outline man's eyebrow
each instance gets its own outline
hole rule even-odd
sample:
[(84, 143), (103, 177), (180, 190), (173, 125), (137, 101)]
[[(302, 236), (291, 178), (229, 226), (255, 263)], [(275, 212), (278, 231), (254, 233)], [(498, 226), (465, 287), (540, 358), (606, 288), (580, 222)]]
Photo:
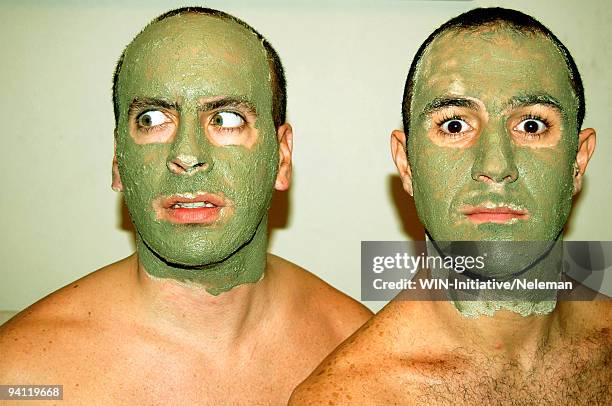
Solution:
[(223, 108), (242, 108), (247, 110), (248, 112), (256, 115), (256, 109), (254, 104), (247, 100), (242, 99), (233, 97), (223, 97), (218, 99), (217, 99), (200, 103), (198, 107), (199, 111), (208, 111), (215, 110)]
[(479, 108), (478, 104), (472, 100), (466, 98), (460, 97), (448, 97), (437, 97), (432, 100), (426, 104), (423, 110), (423, 115), (428, 115), (438, 110), (448, 107), (462, 107), (467, 108), (473, 110), (478, 110)]
[(160, 107), (169, 110), (173, 110), (180, 111), (179, 105), (175, 102), (169, 102), (165, 100), (161, 99), (153, 98), (135, 98), (130, 105), (128, 110), (130, 114), (137, 111), (147, 108), (154, 107)]
[[(224, 97), (204, 102), (198, 105), (198, 110), (203, 111), (210, 111), (226, 107), (243, 108), (251, 113), (256, 114), (256, 109), (253, 103), (243, 99), (232, 97)], [(135, 98), (129, 106), (129, 112), (132, 113), (146, 108), (157, 107), (171, 110), (180, 111), (180, 105), (176, 102), (169, 102), (165, 100), (156, 98)]]
[(544, 93), (540, 93), (536, 94), (529, 94), (516, 96), (510, 99), (507, 105), (511, 108), (517, 108), (526, 107), (534, 105), (539, 104), (551, 107), (562, 113), (564, 112), (561, 103), (551, 95)]

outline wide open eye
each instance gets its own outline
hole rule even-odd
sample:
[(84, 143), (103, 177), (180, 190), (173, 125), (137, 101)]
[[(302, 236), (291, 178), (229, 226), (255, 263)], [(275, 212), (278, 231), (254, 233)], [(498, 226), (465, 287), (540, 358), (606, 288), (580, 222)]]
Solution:
[(169, 120), (164, 113), (158, 110), (152, 110), (143, 113), (137, 117), (137, 123), (140, 128), (141, 127), (148, 128), (157, 126), (163, 124)]
[(547, 125), (542, 121), (538, 119), (534, 118), (528, 118), (521, 121), (514, 129), (521, 132), (535, 135), (540, 134), (547, 130)]
[(231, 112), (218, 112), (213, 115), (211, 119), (211, 124), (218, 127), (225, 128), (235, 128), (239, 127), (243, 125), (245, 121), (239, 114)]
[(468, 131), (473, 128), (463, 120), (456, 118), (452, 118), (442, 123), (440, 127), (442, 131), (448, 134), (456, 134)]

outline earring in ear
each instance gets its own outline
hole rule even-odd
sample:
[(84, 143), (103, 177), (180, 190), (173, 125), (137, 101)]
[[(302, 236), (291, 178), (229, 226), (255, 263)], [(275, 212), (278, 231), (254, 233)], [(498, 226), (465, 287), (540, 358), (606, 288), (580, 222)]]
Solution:
[(580, 173), (578, 165), (575, 162), (574, 164), (574, 176), (576, 176)]

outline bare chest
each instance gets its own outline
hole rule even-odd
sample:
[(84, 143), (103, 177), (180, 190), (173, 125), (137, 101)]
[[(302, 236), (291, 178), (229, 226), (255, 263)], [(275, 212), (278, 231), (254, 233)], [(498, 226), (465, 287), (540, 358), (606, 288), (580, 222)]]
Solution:
[(190, 360), (183, 361), (170, 357), (166, 360), (152, 359), (147, 361), (114, 359), (103, 362), (88, 364), (78, 363), (71, 371), (55, 380), (64, 385), (64, 400), (66, 404), (168, 405), (203, 404), (254, 404), (277, 405), (286, 404), (292, 390), (304, 377), (300, 373), (301, 367), (293, 368), (273, 362), (264, 364), (255, 360), (251, 363), (237, 364), (229, 363), (225, 365), (201, 363), (194, 363)]
[(64, 404), (170, 405), (201, 404), (251, 404), (282, 405), (286, 404), (293, 389), (306, 377), (319, 361), (318, 353), (298, 357), (286, 347), (261, 345), (228, 357), (227, 351), (215, 349), (189, 347), (167, 340), (131, 340), (126, 338), (112, 342), (103, 339), (73, 347), (72, 351), (57, 351), (47, 357), (45, 377), (64, 387)]
[(546, 353), (530, 371), (524, 371), (515, 364), (495, 357), (489, 358), (473, 358), (469, 361), (430, 375), (424, 380), (417, 393), (417, 399), (428, 404), (467, 404), (496, 405), (500, 404), (515, 405), (556, 404), (573, 405), (612, 405), (612, 350), (609, 345), (598, 344), (571, 348), (559, 348)]

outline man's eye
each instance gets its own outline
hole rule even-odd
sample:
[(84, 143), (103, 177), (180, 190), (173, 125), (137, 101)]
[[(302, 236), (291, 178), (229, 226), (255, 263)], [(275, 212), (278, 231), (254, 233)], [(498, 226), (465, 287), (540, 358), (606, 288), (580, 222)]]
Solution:
[(520, 122), (515, 128), (515, 130), (525, 133), (534, 134), (540, 134), (547, 130), (547, 125), (542, 121), (538, 119), (533, 118), (529, 118)]
[(231, 112), (220, 112), (215, 114), (212, 118), (211, 123), (215, 126), (225, 128), (236, 128), (242, 126), (245, 120), (239, 115), (235, 113)]
[(440, 125), (442, 131), (449, 134), (455, 134), (464, 132), (469, 131), (472, 127), (463, 120), (454, 118), (446, 121)]
[(151, 110), (153, 111), (148, 111), (138, 116), (137, 121), (139, 127), (152, 127), (160, 125), (167, 121), (167, 117), (163, 112), (156, 110)]

